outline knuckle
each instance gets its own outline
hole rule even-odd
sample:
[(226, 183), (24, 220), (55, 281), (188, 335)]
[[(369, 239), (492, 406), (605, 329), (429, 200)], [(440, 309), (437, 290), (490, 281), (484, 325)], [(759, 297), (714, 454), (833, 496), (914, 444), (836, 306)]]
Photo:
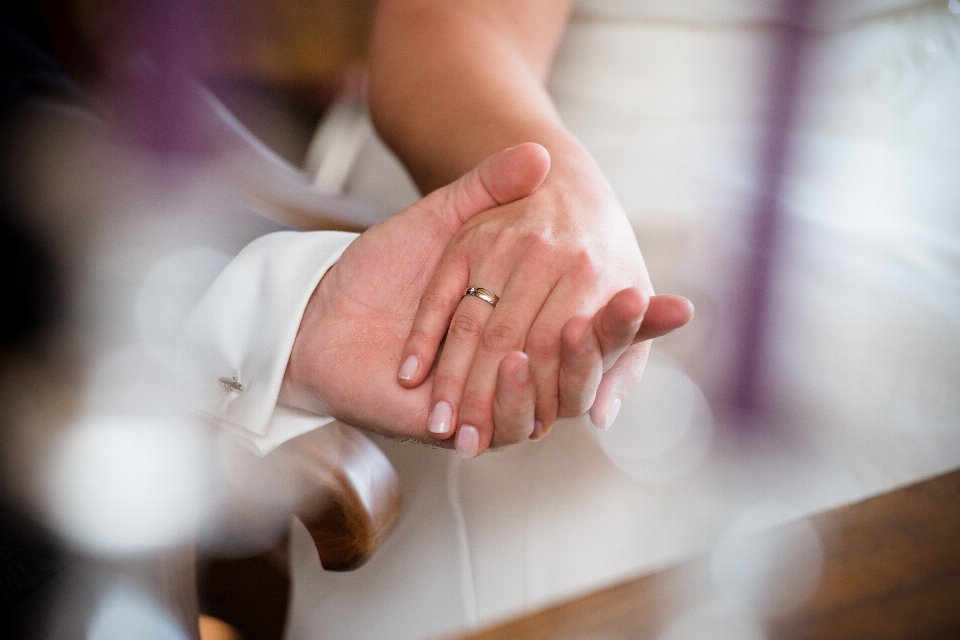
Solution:
[(591, 351), (585, 351), (577, 345), (574, 349), (569, 349), (564, 348), (561, 357), (561, 370), (567, 375), (573, 378), (584, 379), (590, 375), (597, 364), (594, 359), (595, 354)]
[(521, 345), (520, 332), (516, 327), (507, 322), (499, 321), (495, 321), (488, 324), (485, 328), (483, 334), (483, 346), (488, 349), (499, 352), (508, 351), (519, 349)]
[(605, 271), (605, 265), (600, 256), (586, 248), (580, 248), (568, 257), (569, 273), (575, 283), (579, 286), (590, 286), (597, 282)]
[(464, 340), (474, 342), (479, 341), (484, 329), (484, 324), (476, 317), (462, 313), (455, 316), (451, 322), (448, 334), (452, 338), (456, 340)]
[(546, 264), (554, 262), (560, 257), (562, 250), (551, 233), (536, 233), (528, 238), (526, 248), (528, 255), (534, 255), (539, 257)]
[(604, 269), (604, 266), (598, 255), (586, 250), (581, 250), (577, 256), (575, 264), (577, 272), (581, 277), (594, 280), (600, 276)]
[(494, 230), (492, 230), (492, 238), (490, 239), (494, 246), (501, 247), (512, 247), (522, 240), (525, 233), (523, 230), (512, 225), (506, 226), (499, 226)]

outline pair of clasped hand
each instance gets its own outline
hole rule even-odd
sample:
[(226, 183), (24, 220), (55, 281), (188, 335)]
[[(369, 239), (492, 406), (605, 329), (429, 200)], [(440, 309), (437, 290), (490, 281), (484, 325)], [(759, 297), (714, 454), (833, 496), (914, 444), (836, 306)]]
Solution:
[[(482, 279), (485, 271), (495, 280), (494, 265), (473, 265), (447, 249), (482, 223), (484, 214), (533, 195), (548, 176), (551, 158), (542, 146), (529, 142), (491, 156), (454, 183), (434, 191), (415, 204), (361, 234), (320, 281), (306, 307), (286, 371), (281, 401), (388, 437), (412, 439), (446, 447), (453, 445), (461, 456), (474, 457), (488, 449), (546, 436), (556, 418), (589, 414), (599, 428), (608, 428), (628, 391), (637, 383), (652, 339), (688, 323), (694, 311), (689, 301), (679, 296), (650, 295), (650, 286), (626, 286), (598, 303), (587, 299), (574, 301), (581, 311), (557, 318), (555, 297), (566, 295), (558, 281), (552, 291), (525, 291), (523, 272), (506, 283)], [(586, 282), (601, 269), (617, 267), (584, 260), (582, 265), (574, 265), (572, 277)], [(470, 287), (483, 287), (501, 296), (497, 305), (464, 292)], [(530, 247), (530, 264), (537, 269), (536, 247)], [(525, 298), (543, 301), (539, 307), (521, 304)]]

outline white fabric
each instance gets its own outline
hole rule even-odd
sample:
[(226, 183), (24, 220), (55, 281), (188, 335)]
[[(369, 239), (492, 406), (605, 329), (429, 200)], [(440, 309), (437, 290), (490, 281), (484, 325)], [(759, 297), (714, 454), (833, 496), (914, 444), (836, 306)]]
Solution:
[[(260, 453), (265, 454), (283, 442), (331, 421), (332, 417), (315, 415), (276, 403), (283, 377), (303, 311), (316, 285), (356, 236), (352, 233), (283, 231), (266, 235), (249, 244), (219, 275), (190, 315), (180, 335), (177, 348), (176, 374), (178, 394), (187, 406), (211, 418), (232, 431)], [(242, 390), (232, 390), (220, 382), (220, 378), (235, 379), (243, 386)]]

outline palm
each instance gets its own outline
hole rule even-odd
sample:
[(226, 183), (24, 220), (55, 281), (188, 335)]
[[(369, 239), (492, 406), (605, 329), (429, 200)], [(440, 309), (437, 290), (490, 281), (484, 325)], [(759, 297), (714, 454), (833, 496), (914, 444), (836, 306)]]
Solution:
[(345, 422), (374, 431), (421, 439), (427, 436), (426, 426), (431, 384), (426, 384), (410, 390), (402, 387), (395, 380), (402, 347), (412, 324), (420, 297), (452, 235), (439, 218), (425, 211), (413, 209), (404, 212), (370, 230), (353, 243), (321, 282), (311, 304), (322, 305), (321, 320), (309, 331), (320, 343), (313, 345), (316, 387), (323, 390), (333, 415)]

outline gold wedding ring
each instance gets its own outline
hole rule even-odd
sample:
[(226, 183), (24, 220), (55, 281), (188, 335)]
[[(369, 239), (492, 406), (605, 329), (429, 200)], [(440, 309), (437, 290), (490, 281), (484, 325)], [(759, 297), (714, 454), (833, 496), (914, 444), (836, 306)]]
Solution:
[(495, 307), (499, 301), (499, 297), (488, 290), (480, 287), (470, 287), (465, 291), (464, 296), (473, 296), (481, 299)]

